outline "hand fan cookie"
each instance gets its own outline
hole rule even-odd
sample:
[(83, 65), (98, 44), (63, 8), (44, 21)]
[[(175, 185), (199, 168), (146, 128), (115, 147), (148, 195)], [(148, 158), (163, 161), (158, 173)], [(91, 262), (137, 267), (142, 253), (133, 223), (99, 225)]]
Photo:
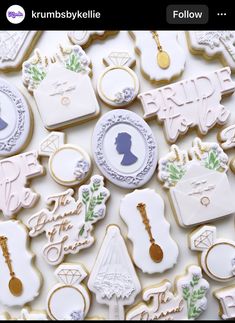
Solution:
[(188, 31), (187, 35), (189, 47), (192, 53), (196, 54), (200, 54), (207, 59), (219, 59), (224, 66), (229, 66), (233, 73), (235, 70), (235, 51), (234, 47), (235, 37), (235, 31), (219, 30), (210, 31), (212, 30), (205, 31), (201, 30), (199, 31)]
[(235, 209), (234, 200), (232, 190), (227, 177), (226, 172), (228, 168), (228, 157), (217, 143), (202, 142), (198, 137), (193, 142), (193, 148), (190, 150), (191, 160), (189, 160), (189, 156), (186, 150), (180, 150), (178, 146), (172, 145), (169, 154), (159, 160), (159, 165), (158, 178), (164, 183), (164, 187), (169, 190), (171, 201), (178, 221), (180, 226), (187, 227), (194, 226), (206, 222), (214, 221), (214, 220), (233, 213)]
[(23, 82), (29, 91), (33, 93), (35, 99), (44, 125), (49, 130), (59, 129), (83, 122), (95, 117), (99, 114), (99, 105), (94, 92), (89, 75), (91, 71), (89, 66), (91, 61), (79, 45), (65, 47), (60, 46), (58, 51), (53, 57), (43, 56), (37, 48), (33, 55), (28, 61), (24, 62), (22, 70), (23, 76)]
[(35, 204), (38, 199), (39, 195), (31, 190), (27, 185), (29, 180), (35, 177), (39, 176), (43, 174), (43, 168), (38, 161), (38, 155), (37, 151), (31, 151), (0, 160), (0, 208), (5, 218), (11, 218), (15, 216), (19, 212), (21, 208), (31, 208)]
[(128, 52), (111, 52), (108, 57), (104, 58), (104, 64), (108, 66), (101, 74), (98, 80), (97, 85), (97, 89), (99, 96), (104, 102), (110, 106), (115, 108), (127, 106), (134, 101), (138, 93), (139, 89), (139, 81), (137, 76), (131, 68), (135, 65), (135, 59), (131, 57)]
[(33, 119), (30, 108), (27, 103), (22, 94), (11, 84), (0, 78), (0, 156), (5, 157), (13, 155), (17, 153), (24, 148), (31, 138), (32, 131), (33, 125)]
[(59, 283), (57, 284), (51, 289), (47, 298), (47, 312), (49, 316), (52, 320), (68, 320), (81, 321), (85, 319), (85, 317), (89, 310), (90, 304), (90, 296), (88, 290), (84, 284), (80, 283), (86, 278), (87, 274), (85, 270), (80, 264), (63, 263), (56, 269), (55, 274), (57, 276)]
[(178, 76), (183, 72), (185, 64), (186, 58), (185, 52), (181, 46), (178, 41), (178, 32), (172, 31), (131, 31), (129, 32), (135, 43), (135, 48), (137, 53), (140, 57), (140, 62), (141, 70), (143, 74), (146, 78), (152, 82), (170, 82), (174, 78)]
[(97, 302), (109, 306), (109, 320), (124, 320), (124, 306), (132, 304), (136, 296), (140, 291), (141, 287), (133, 265), (130, 258), (123, 238), (118, 227), (115, 225), (110, 225), (107, 229), (106, 234), (96, 260), (88, 281), (88, 286), (91, 291), (96, 294)]
[(43, 247), (43, 255), (46, 261), (52, 265), (59, 265), (67, 254), (76, 254), (82, 249), (90, 247), (94, 242), (94, 238), (91, 233), (93, 228), (93, 225), (104, 217), (106, 213), (106, 203), (110, 195), (109, 191), (104, 186), (103, 176), (95, 175), (91, 177), (90, 184), (80, 186), (78, 193), (78, 200), (73, 197), (74, 191), (70, 188), (63, 192), (52, 195), (47, 198), (47, 202), (48, 208), (43, 209), (30, 217), (28, 221), (28, 225), (30, 229), (29, 236), (36, 237), (44, 232), (48, 240), (47, 244)]
[[(201, 227), (190, 234), (189, 239), (189, 243), (191, 250), (197, 251), (201, 252), (200, 259), (201, 266), (205, 273), (212, 279), (218, 281), (225, 282), (235, 278), (235, 241), (229, 239), (217, 238), (216, 235), (216, 227), (207, 225)], [(221, 263), (221, 256), (223, 257), (223, 261)]]
[(136, 190), (133, 192), (128, 194), (122, 199), (120, 207), (120, 213), (121, 217), (128, 227), (128, 238), (133, 242), (133, 258), (134, 262), (143, 272), (151, 274), (156, 273), (161, 273), (175, 265), (179, 254), (178, 247), (176, 243), (170, 235), (170, 226), (164, 216), (164, 202), (160, 195), (153, 190), (149, 189), (145, 189), (141, 190)]
[[(49, 171), (53, 179), (58, 183), (62, 185), (72, 187), (70, 186), (79, 185), (85, 181), (88, 177), (91, 171), (91, 161), (89, 155), (81, 148), (77, 146), (69, 144), (65, 144), (65, 134), (61, 132), (51, 132), (43, 141), (40, 145), (39, 151), (39, 155), (49, 157), (48, 168), (49, 166)], [(66, 165), (66, 167), (61, 167), (61, 165)]]
[(6, 221), (0, 223), (0, 283), (1, 287), (0, 292), (0, 302), (8, 306), (21, 306), (35, 299), (39, 294), (41, 283), (41, 278), (38, 271), (34, 267), (32, 262), (33, 256), (31, 252), (28, 248), (28, 233), (26, 227), (18, 221)]
[(209, 289), (209, 283), (202, 277), (201, 268), (195, 265), (192, 265), (188, 267), (186, 274), (177, 278), (175, 282), (176, 287), (175, 294), (172, 290), (172, 285), (169, 281), (165, 280), (161, 284), (146, 288), (143, 293), (143, 298), (144, 302), (138, 304), (127, 312), (126, 316), (126, 320), (142, 320), (146, 321), (167, 320), (195, 320), (207, 309), (207, 299), (206, 295)]
[(145, 119), (156, 118), (164, 125), (164, 130), (167, 141), (173, 143), (177, 140), (179, 136), (187, 133), (190, 128), (196, 127), (201, 135), (205, 135), (216, 125), (224, 125), (228, 120), (230, 113), (220, 102), (223, 96), (232, 94), (235, 89), (235, 84), (231, 78), (231, 69), (228, 67), (210, 73), (204, 73), (195, 77), (175, 83), (139, 94), (138, 97), (141, 101), (143, 107)]

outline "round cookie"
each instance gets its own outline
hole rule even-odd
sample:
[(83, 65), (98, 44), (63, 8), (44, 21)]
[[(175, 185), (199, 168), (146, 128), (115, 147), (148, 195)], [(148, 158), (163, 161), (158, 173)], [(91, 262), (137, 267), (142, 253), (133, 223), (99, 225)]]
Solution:
[(5, 157), (10, 156), (16, 154), (22, 150), (27, 144), (31, 137), (33, 125), (33, 120), (32, 116), (31, 111), (25, 99), (21, 93), (11, 84), (0, 78), (0, 156)]

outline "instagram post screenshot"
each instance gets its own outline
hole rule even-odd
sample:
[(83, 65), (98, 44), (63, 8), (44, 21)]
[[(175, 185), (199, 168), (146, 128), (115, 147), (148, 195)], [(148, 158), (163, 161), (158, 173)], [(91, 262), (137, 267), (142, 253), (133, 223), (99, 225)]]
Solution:
[(50, 320), (73, 321), (202, 321), (235, 320), (235, 25), (232, 4), (227, 1), (217, 4), (206, 1), (118, 2), (95, 3), (75, 1), (57, 2), (2, 1), (0, 11), (0, 321), (13, 320), (43, 321)]

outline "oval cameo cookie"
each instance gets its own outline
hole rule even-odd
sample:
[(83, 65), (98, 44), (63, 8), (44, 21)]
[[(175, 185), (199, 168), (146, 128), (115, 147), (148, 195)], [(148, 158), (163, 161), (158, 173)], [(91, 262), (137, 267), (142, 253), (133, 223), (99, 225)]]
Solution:
[(107, 66), (100, 76), (97, 85), (97, 89), (99, 96), (105, 103), (114, 108), (123, 107), (128, 105), (135, 100), (139, 90), (139, 81), (136, 74), (130, 67), (134, 66), (136, 62), (134, 58), (130, 56), (128, 52), (111, 52), (108, 57), (103, 59), (105, 65)]
[(153, 135), (152, 131), (145, 121), (135, 113), (122, 109), (118, 109), (106, 113), (97, 123), (93, 135), (92, 148), (95, 161), (98, 167), (105, 177), (117, 186), (130, 189), (140, 187), (150, 180), (156, 168), (157, 162), (157, 145)]
[(32, 122), (31, 121), (31, 114), (27, 103), (23, 96), (15, 87), (4, 80), (0, 77), (0, 156), (10, 156), (17, 153), (22, 149), (23, 149), (29, 139), (31, 131)]

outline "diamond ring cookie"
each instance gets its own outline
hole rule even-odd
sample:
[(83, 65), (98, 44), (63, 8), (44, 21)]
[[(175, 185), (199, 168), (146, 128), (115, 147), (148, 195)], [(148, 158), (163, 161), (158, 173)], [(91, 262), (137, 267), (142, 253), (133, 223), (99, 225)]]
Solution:
[[(58, 183), (62, 185), (70, 187), (72, 186), (79, 185), (85, 181), (89, 177), (91, 170), (91, 161), (89, 155), (81, 148), (77, 146), (69, 144), (65, 144), (65, 134), (61, 132), (51, 132), (43, 141), (40, 145), (39, 151), (39, 155), (49, 157), (48, 168), (49, 166), (49, 171), (53, 179)], [(65, 167), (60, 166), (64, 165)]]
[(49, 130), (61, 129), (70, 126), (89, 120), (95, 117), (99, 114), (100, 108), (93, 89), (89, 75), (91, 71), (90, 66), (91, 61), (79, 45), (72, 46), (60, 46), (58, 50), (53, 57), (46, 56), (42, 55), (38, 49), (36, 49), (33, 56), (28, 60), (24, 62), (22, 69), (23, 82), (29, 91), (33, 94), (36, 101), (41, 118), (45, 127)]
[(137, 53), (140, 57), (140, 61), (141, 71), (144, 76), (150, 81), (155, 83), (158, 82), (170, 82), (174, 78), (179, 76), (183, 71), (185, 66), (186, 56), (184, 51), (178, 41), (178, 32), (172, 31), (129, 31), (130, 35), (133, 39), (135, 43), (135, 48)]
[[(189, 237), (189, 242), (191, 250), (201, 251), (200, 260), (201, 266), (206, 274), (211, 278), (217, 281), (225, 282), (235, 278), (235, 241), (227, 239), (217, 239), (216, 234), (216, 227), (210, 226), (205, 225), (191, 233)], [(221, 263), (221, 255), (223, 259)]]
[(86, 278), (87, 274), (85, 270), (80, 264), (63, 263), (56, 269), (55, 274), (60, 282), (51, 289), (47, 298), (47, 312), (49, 316), (52, 320), (72, 320), (79, 321), (84, 319), (89, 310), (90, 304), (90, 296), (88, 290), (84, 284), (80, 283)]
[(128, 237), (133, 244), (133, 250), (132, 255), (135, 265), (145, 273), (153, 274), (154, 273), (161, 273), (171, 268), (176, 264), (179, 252), (177, 244), (172, 238), (170, 234), (170, 225), (166, 220), (164, 216), (164, 202), (160, 195), (153, 190), (149, 189), (145, 189), (141, 190), (136, 190), (133, 192), (128, 194), (121, 200), (120, 209), (120, 213), (121, 217), (128, 227)]
[(106, 234), (96, 260), (88, 281), (88, 286), (91, 291), (96, 294), (96, 299), (98, 303), (108, 305), (109, 307), (109, 320), (124, 320), (125, 316), (124, 311), (124, 306), (132, 304), (134, 302), (135, 298), (141, 289), (140, 283), (136, 273), (120, 230), (116, 225), (111, 225), (107, 227)]
[(164, 130), (167, 141), (173, 143), (177, 140), (179, 136), (187, 133), (190, 128), (197, 127), (200, 134), (205, 135), (216, 125), (224, 125), (228, 120), (230, 113), (226, 107), (220, 104), (222, 97), (226, 95), (231, 95), (235, 89), (235, 84), (231, 78), (231, 69), (228, 67), (210, 73), (204, 73), (195, 77), (175, 83), (139, 94), (138, 97), (141, 101), (143, 108), (145, 119), (156, 118), (164, 125)]
[(170, 197), (179, 225), (185, 227), (194, 226), (205, 222), (209, 222), (222, 217), (233, 213), (235, 209), (233, 194), (226, 172), (228, 168), (228, 157), (223, 151), (219, 144), (211, 142), (202, 142), (198, 137), (193, 142), (193, 147), (190, 151), (191, 160), (189, 160), (189, 155), (187, 151), (179, 149), (178, 145), (172, 145), (169, 154), (159, 160), (158, 178), (164, 183), (164, 187), (169, 189)]
[(157, 162), (157, 145), (151, 129), (144, 120), (135, 113), (122, 109), (116, 109), (104, 114), (97, 123), (94, 130), (92, 140), (92, 146), (93, 156), (98, 167), (105, 177), (117, 186), (125, 188), (137, 188), (142, 186), (150, 180), (156, 168)]
[(202, 31), (190, 31), (186, 32), (189, 46), (190, 50), (193, 54), (200, 54), (207, 59), (214, 59), (218, 58), (224, 66), (229, 66), (234, 73), (235, 69), (235, 51), (234, 47), (235, 37), (235, 32), (233, 31), (222, 30), (212, 31), (206, 31), (200, 30)]
[(176, 288), (176, 292), (172, 293), (172, 285), (169, 281), (165, 280), (161, 284), (146, 288), (143, 293), (143, 300), (145, 301), (136, 305), (131, 309), (127, 311), (126, 320), (156, 321), (159, 320), (196, 320), (207, 308), (207, 298), (206, 296), (209, 289), (209, 283), (203, 278), (200, 266), (192, 265), (187, 268), (186, 274), (177, 278), (175, 282)]
[(21, 306), (33, 300), (38, 296), (41, 285), (41, 276), (34, 266), (33, 261), (33, 256), (31, 252), (28, 248), (28, 233), (26, 227), (18, 221), (14, 221), (5, 221), (0, 223), (0, 282), (1, 286), (0, 295), (0, 302), (8, 306)]
[(104, 64), (108, 66), (102, 73), (99, 78), (97, 82), (97, 90), (100, 98), (106, 103), (110, 106), (115, 108), (127, 106), (128, 105), (135, 100), (139, 90), (139, 81), (137, 76), (131, 68), (135, 65), (135, 59), (127, 52), (111, 52), (108, 57), (104, 58)]
[(30, 53), (30, 48), (33, 48), (33, 45), (37, 40), (41, 32), (35, 31), (22, 31), (10, 30), (8, 31), (0, 31), (0, 70), (6, 71), (19, 69), (25, 56)]
[(0, 156), (5, 157), (13, 155), (17, 153), (24, 148), (31, 138), (32, 131), (33, 125), (33, 119), (31, 111), (25, 99), (21, 93), (11, 84), (0, 78)]
[(77, 200), (73, 196), (74, 192), (71, 188), (61, 193), (55, 193), (47, 198), (47, 203), (48, 207), (41, 210), (29, 218), (28, 222), (29, 232), (29, 236), (35, 237), (45, 232), (48, 241), (43, 248), (43, 255), (46, 261), (51, 265), (59, 265), (67, 254), (77, 254), (80, 250), (91, 247), (95, 240), (92, 234), (93, 225), (98, 221), (104, 218), (106, 211), (106, 203), (110, 195), (109, 191), (104, 186), (103, 176), (97, 175), (92, 176), (89, 184), (80, 186)]

